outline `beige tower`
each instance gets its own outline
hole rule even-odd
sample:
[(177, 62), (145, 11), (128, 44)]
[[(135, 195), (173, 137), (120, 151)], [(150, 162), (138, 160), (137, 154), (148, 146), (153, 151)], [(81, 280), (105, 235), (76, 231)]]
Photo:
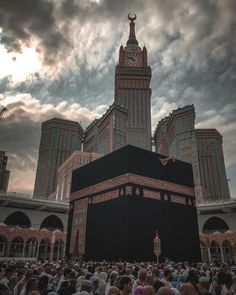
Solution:
[(148, 65), (147, 56), (147, 51), (145, 45), (142, 50), (138, 44), (135, 34), (135, 24), (136, 14), (133, 18), (128, 14), (128, 18), (130, 21), (130, 29), (129, 38), (125, 47), (121, 46), (119, 53), (119, 62), (116, 67), (115, 78), (115, 104), (123, 106), (128, 110), (127, 142), (129, 144), (137, 146), (151, 151), (151, 110), (150, 106), (151, 90), (150, 86), (151, 74), (151, 69)]
[(172, 156), (183, 161), (192, 163), (196, 197), (198, 202), (218, 200), (222, 199), (226, 200), (230, 200), (230, 193), (226, 175), (222, 142), (222, 137), (216, 129), (195, 129), (195, 110), (193, 105), (189, 105), (173, 111), (168, 117), (166, 117), (159, 122), (154, 133), (154, 140), (157, 152)]
[(37, 165), (37, 169), (35, 182), (34, 193), (33, 197), (37, 199), (48, 199), (50, 194), (56, 190), (56, 180), (57, 170), (60, 165), (76, 150), (80, 150), (83, 133), (83, 129), (78, 122), (70, 121), (57, 118), (52, 119), (42, 123), (41, 137), (39, 151), (39, 156)]

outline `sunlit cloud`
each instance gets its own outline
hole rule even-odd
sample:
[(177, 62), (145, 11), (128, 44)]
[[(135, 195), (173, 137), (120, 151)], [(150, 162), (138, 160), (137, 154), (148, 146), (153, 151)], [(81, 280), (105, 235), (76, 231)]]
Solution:
[(54, 105), (50, 103), (43, 103), (39, 100), (33, 97), (27, 93), (20, 93), (16, 95), (0, 95), (0, 104), (6, 106), (8, 110), (2, 123), (7, 125), (16, 122), (23, 120), (27, 120), (41, 124), (42, 121), (49, 119), (53, 117), (59, 117), (80, 122), (82, 122), (84, 128), (92, 121), (96, 118), (99, 118), (102, 114), (107, 108), (106, 104), (97, 106), (93, 111), (76, 103), (71, 104), (66, 101), (59, 102), (58, 104)]
[(42, 65), (39, 58), (38, 53), (37, 53), (35, 48), (31, 48), (23, 47), (21, 52), (18, 53), (8, 52), (4, 46), (0, 44), (0, 79), (5, 77), (6, 76), (11, 76), (11, 79), (13, 83), (21, 82), (27, 79), (30, 75), (31, 74), (40, 71)]

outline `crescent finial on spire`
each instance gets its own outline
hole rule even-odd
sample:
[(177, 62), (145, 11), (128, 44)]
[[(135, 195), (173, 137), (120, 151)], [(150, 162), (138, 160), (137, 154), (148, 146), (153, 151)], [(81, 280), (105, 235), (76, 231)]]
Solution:
[(130, 12), (128, 15), (128, 19), (131, 20), (132, 23), (135, 19), (136, 20), (137, 17), (135, 13), (134, 12), (134, 17), (131, 17), (131, 16)]

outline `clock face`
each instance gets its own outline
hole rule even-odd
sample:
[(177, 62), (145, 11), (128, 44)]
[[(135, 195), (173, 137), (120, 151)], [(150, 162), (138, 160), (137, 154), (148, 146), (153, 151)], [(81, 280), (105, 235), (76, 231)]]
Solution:
[(138, 53), (127, 53), (126, 60), (126, 64), (130, 66), (136, 66), (141, 65), (141, 55)]

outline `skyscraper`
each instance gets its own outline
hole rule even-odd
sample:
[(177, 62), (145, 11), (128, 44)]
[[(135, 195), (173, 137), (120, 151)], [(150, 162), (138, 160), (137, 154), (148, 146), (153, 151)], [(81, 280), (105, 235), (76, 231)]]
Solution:
[(125, 47), (120, 46), (119, 55), (119, 60), (115, 70), (115, 85), (114, 102), (104, 116), (90, 124), (85, 131), (84, 142), (84, 151), (89, 152), (94, 152), (106, 154), (115, 150), (125, 145), (129, 144), (149, 150), (151, 150), (151, 108), (150, 104), (151, 94), (150, 82), (151, 78), (151, 69), (148, 65), (147, 52), (145, 45), (141, 50), (135, 35), (135, 23), (136, 15), (132, 18), (129, 14), (130, 26), (129, 38)]
[(56, 187), (56, 178), (57, 168), (76, 150), (81, 150), (81, 143), (83, 135), (83, 130), (79, 123), (72, 121), (55, 118), (50, 120), (49, 120), (42, 123), (41, 136), (39, 151), (39, 155), (36, 176), (34, 191), (33, 197), (39, 199), (47, 199), (51, 193), (55, 191)]
[(10, 171), (6, 169), (7, 165), (8, 157), (6, 156), (4, 151), (0, 151), (0, 192), (7, 192), (8, 184), (9, 183)]
[(119, 55), (119, 61), (115, 71), (115, 104), (123, 106), (128, 110), (127, 139), (127, 144), (134, 145), (151, 151), (151, 110), (150, 106), (151, 92), (150, 84), (151, 76), (151, 69), (148, 65), (147, 52), (145, 45), (141, 50), (135, 35), (135, 23), (136, 15), (132, 16), (128, 15), (130, 22), (130, 29), (128, 41), (125, 47), (120, 46)]
[(84, 152), (93, 152), (105, 155), (117, 149), (122, 147), (127, 144), (127, 110), (123, 107), (116, 105), (113, 103), (103, 116), (99, 119), (97, 119), (88, 126), (84, 133)]
[(230, 194), (226, 175), (223, 150), (222, 145), (222, 136), (214, 129), (195, 129), (195, 112), (193, 104), (176, 110), (175, 110), (168, 116), (161, 120), (158, 124), (154, 134), (155, 147), (157, 152), (172, 156), (192, 164), (193, 170), (195, 190), (197, 201), (201, 202), (203, 200), (207, 201), (211, 200), (230, 199)]
[(204, 199), (209, 200), (226, 199), (230, 199), (230, 193), (226, 174), (222, 144), (222, 135), (215, 129), (195, 129), (198, 158), (200, 173), (202, 187)]

